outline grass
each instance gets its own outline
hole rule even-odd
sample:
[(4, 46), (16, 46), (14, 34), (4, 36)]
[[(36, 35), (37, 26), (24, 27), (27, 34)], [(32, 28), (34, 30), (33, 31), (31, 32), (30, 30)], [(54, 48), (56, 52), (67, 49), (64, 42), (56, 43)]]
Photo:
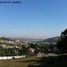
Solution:
[[(66, 64), (66, 67), (67, 67), (67, 56), (61, 56), (57, 57), (50, 57), (44, 58), (46, 57), (40, 58), (34, 57), (30, 57), (19, 59), (5, 60), (1, 60), (0, 63), (0, 67), (28, 67), (29, 64), (32, 64), (37, 63), (37, 64), (41, 63), (41, 67), (64, 67)], [(32, 66), (31, 65), (31, 67), (32, 67)]]
[(40, 59), (36, 57), (28, 57), (26, 58), (18, 59), (6, 60), (1, 60), (0, 63), (0, 67), (27, 67), (29, 65), (27, 64), (35, 63)]

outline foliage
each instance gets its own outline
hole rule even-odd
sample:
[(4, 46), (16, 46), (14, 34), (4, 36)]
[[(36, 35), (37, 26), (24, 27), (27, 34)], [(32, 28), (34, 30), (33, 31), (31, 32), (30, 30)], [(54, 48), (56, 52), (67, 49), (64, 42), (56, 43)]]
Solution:
[(64, 32), (61, 33), (60, 39), (57, 44), (57, 48), (59, 49), (61, 53), (67, 53), (67, 29), (65, 29)]

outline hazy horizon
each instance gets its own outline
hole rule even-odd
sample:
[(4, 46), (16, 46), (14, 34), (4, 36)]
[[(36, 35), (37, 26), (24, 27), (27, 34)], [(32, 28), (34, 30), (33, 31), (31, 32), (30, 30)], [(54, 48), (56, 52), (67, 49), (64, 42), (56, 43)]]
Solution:
[(59, 36), (62, 31), (66, 28), (67, 28), (67, 0), (18, 0), (16, 1), (21, 1), (21, 3), (13, 4), (0, 3), (0, 36), (9, 37), (16, 37), (31, 38), (38, 38), (42, 39), (47, 38), (58, 36)]

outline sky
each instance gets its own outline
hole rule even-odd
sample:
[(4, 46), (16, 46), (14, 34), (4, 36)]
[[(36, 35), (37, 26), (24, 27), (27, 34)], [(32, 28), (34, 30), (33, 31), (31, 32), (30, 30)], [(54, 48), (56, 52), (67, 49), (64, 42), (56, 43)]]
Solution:
[[(67, 0), (16, 0), (17, 1), (21, 1), (21, 3), (15, 3), (17, 4), (11, 3), (0, 3), (0, 36), (13, 37), (18, 37), (33, 38), (48, 38), (56, 36), (59, 36), (62, 31), (67, 28)], [(7, 0), (9, 1), (11, 0), (9, 0)], [(3, 0), (0, 0), (1, 1)], [(13, 1), (15, 0), (12, 0)]]

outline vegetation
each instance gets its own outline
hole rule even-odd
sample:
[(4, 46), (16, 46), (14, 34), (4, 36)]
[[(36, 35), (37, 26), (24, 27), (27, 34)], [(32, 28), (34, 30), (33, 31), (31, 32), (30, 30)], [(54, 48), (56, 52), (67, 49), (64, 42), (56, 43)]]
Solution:
[[(67, 67), (67, 29), (65, 30), (63, 31), (65, 32), (62, 32), (59, 40), (56, 45), (57, 45), (57, 50), (59, 50), (59, 55), (61, 56), (53, 57), (46, 57), (48, 58), (42, 57), (40, 61), (39, 60), (37, 64), (29, 64), (28, 67)], [(52, 46), (51, 49), (53, 48)], [(61, 53), (61, 54), (60, 55), (60, 53)], [(38, 64), (39, 64), (39, 65), (38, 66)]]
[(65, 29), (64, 32), (62, 32), (59, 40), (57, 44), (57, 48), (59, 49), (60, 53), (67, 53), (67, 29)]
[(7, 49), (0, 48), (0, 56), (15, 56), (16, 54), (14, 50), (14, 49), (11, 48)]

